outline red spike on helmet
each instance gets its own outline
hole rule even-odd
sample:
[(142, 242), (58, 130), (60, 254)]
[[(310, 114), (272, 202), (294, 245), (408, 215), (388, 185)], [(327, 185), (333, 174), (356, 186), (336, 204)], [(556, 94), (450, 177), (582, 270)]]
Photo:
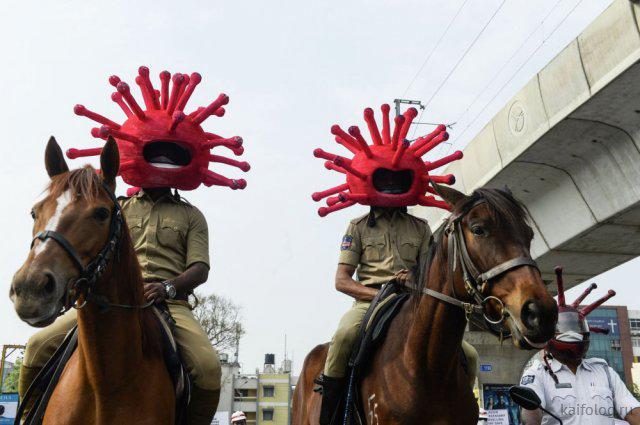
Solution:
[[(317, 202), (327, 197), (327, 207), (321, 207), (318, 211), (319, 215), (323, 216), (356, 204), (384, 207), (400, 207), (416, 205), (431, 206), (446, 209), (450, 208), (445, 202), (432, 196), (426, 196), (427, 192), (433, 192), (430, 187), (430, 183), (452, 184), (456, 181), (453, 175), (438, 176), (429, 174), (430, 171), (462, 158), (463, 154), (459, 151), (432, 162), (424, 162), (421, 157), (448, 138), (445, 125), (440, 125), (431, 133), (417, 139), (412, 143), (406, 138), (412, 122), (417, 115), (416, 108), (410, 108), (402, 115), (395, 117), (395, 127), (391, 133), (389, 116), (390, 106), (384, 103), (381, 108), (383, 117), (381, 133), (371, 108), (364, 109), (364, 117), (373, 143), (369, 145), (356, 125), (349, 128), (347, 132), (337, 125), (331, 126), (331, 132), (335, 137), (336, 142), (350, 151), (354, 156), (350, 159), (326, 152), (319, 148), (314, 150), (314, 156), (326, 160), (325, 164), (326, 168), (346, 175), (346, 183), (329, 189), (313, 193), (311, 198)], [(386, 179), (395, 180), (390, 186), (385, 186)]]
[(586, 320), (586, 316), (607, 300), (615, 296), (615, 291), (609, 290), (607, 294), (591, 304), (579, 310), (579, 305), (597, 286), (594, 282), (587, 288), (583, 292), (574, 302), (568, 305), (565, 301), (564, 289), (562, 275), (562, 268), (558, 266), (555, 270), (558, 290), (558, 320), (556, 328), (555, 336), (547, 343), (546, 350), (559, 360), (576, 360), (584, 358), (589, 348), (589, 339), (590, 332), (603, 333), (608, 333), (608, 330), (597, 328), (590, 328)]
[[(227, 138), (203, 131), (201, 124), (212, 115), (223, 116), (225, 111), (223, 106), (229, 102), (229, 96), (222, 94), (207, 107), (200, 107), (188, 114), (184, 110), (197, 85), (202, 81), (199, 73), (189, 75), (178, 73), (173, 76), (167, 71), (160, 72), (161, 89), (156, 91), (150, 79), (148, 67), (141, 66), (135, 80), (141, 91), (145, 109), (140, 106), (131, 93), (129, 85), (116, 76), (111, 76), (108, 82), (118, 90), (111, 97), (126, 115), (125, 122), (119, 124), (80, 105), (76, 105), (74, 112), (100, 123), (101, 127), (92, 129), (91, 133), (95, 138), (105, 139), (110, 135), (116, 139), (120, 151), (121, 165), (120, 173), (124, 181), (132, 186), (149, 188), (168, 187), (184, 190), (195, 190), (200, 184), (225, 186), (235, 189), (245, 189), (246, 183), (245, 179), (233, 180), (209, 170), (209, 163), (224, 164), (236, 167), (246, 172), (250, 167), (248, 163), (213, 154), (210, 150), (219, 147), (226, 148), (238, 156), (243, 154), (242, 137)], [(70, 149), (66, 156), (73, 158), (100, 155), (101, 148), (86, 149)]]

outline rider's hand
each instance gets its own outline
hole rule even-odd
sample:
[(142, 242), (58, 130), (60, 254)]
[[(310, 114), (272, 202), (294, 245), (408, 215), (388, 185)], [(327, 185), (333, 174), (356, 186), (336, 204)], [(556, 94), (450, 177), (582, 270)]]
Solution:
[(397, 283), (404, 285), (407, 281), (409, 278), (410, 273), (408, 270), (404, 269), (397, 272), (394, 277)]
[(144, 284), (144, 296), (147, 301), (153, 301), (157, 303), (162, 301), (166, 299), (166, 290), (162, 282), (149, 282)]

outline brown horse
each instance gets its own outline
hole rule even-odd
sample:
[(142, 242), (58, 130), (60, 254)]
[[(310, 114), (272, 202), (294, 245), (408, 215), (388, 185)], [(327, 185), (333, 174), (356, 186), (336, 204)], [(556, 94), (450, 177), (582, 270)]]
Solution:
[(119, 164), (118, 148), (111, 138), (102, 150), (100, 176), (90, 167), (69, 171), (59, 145), (51, 138), (46, 148), (45, 163), (51, 181), (45, 198), (32, 208), (34, 242), (26, 261), (16, 274), (11, 285), (10, 296), (21, 319), (34, 326), (45, 326), (53, 322), (64, 307), (68, 308), (75, 302), (78, 308), (78, 347), (65, 368), (47, 406), (43, 424), (174, 424), (174, 388), (162, 357), (159, 330), (151, 310), (141, 308), (144, 304), (142, 277), (127, 228), (123, 221), (114, 193)]
[[(557, 305), (547, 291), (529, 251), (533, 233), (526, 223), (527, 215), (524, 207), (507, 192), (489, 189), (478, 189), (470, 197), (449, 188), (437, 187), (438, 191), (453, 211), (444, 229), (437, 234), (431, 249), (428, 264), (422, 266), (424, 278), (418, 279), (418, 287), (412, 285), (412, 302), (406, 302), (391, 324), (385, 341), (370, 360), (368, 371), (357, 385), (364, 416), (363, 421), (368, 424), (477, 424), (478, 406), (470, 387), (468, 378), (461, 364), (459, 352), (467, 320), (466, 310), (472, 310), (511, 333), (515, 346), (522, 348), (541, 347), (553, 334), (557, 317)], [(314, 391), (314, 380), (323, 371), (328, 344), (316, 346), (306, 357), (293, 400), (293, 424), (298, 425), (318, 424), (321, 396)]]

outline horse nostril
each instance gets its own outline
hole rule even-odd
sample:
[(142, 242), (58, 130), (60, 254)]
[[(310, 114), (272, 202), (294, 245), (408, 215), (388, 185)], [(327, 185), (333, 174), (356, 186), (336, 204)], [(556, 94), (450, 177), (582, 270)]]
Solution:
[(50, 273), (46, 273), (45, 275), (46, 281), (44, 286), (44, 290), (48, 295), (52, 294), (55, 290), (56, 285), (55, 284), (55, 278)]
[(540, 326), (541, 316), (541, 312), (540, 308), (536, 302), (532, 300), (527, 300), (522, 308), (521, 315), (521, 319), (525, 326), (530, 329), (536, 329)]

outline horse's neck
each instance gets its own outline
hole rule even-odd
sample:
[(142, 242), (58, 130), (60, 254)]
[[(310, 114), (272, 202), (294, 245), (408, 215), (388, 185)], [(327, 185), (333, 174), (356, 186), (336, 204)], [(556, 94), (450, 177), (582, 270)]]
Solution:
[[(464, 313), (460, 308), (423, 294), (417, 295), (420, 299), (414, 314), (413, 323), (410, 329), (405, 347), (405, 357), (417, 374), (425, 373), (429, 375), (436, 374), (440, 377), (452, 377), (456, 375), (447, 372), (458, 366), (460, 348), (466, 324)], [(451, 284), (447, 282), (447, 262), (443, 255), (434, 257), (428, 273), (426, 287), (453, 297)]]
[[(143, 357), (142, 344), (141, 311), (134, 309), (110, 308), (102, 313), (94, 302), (88, 302), (84, 308), (78, 311), (79, 346), (80, 357), (89, 380), (101, 389), (121, 385), (126, 378), (130, 377)], [(142, 287), (141, 278), (134, 273), (139, 271), (137, 265), (127, 264), (135, 259), (134, 252), (122, 252), (117, 255), (105, 272), (103, 277), (97, 281), (94, 292), (105, 297), (112, 303), (131, 305), (140, 305), (142, 297)]]

